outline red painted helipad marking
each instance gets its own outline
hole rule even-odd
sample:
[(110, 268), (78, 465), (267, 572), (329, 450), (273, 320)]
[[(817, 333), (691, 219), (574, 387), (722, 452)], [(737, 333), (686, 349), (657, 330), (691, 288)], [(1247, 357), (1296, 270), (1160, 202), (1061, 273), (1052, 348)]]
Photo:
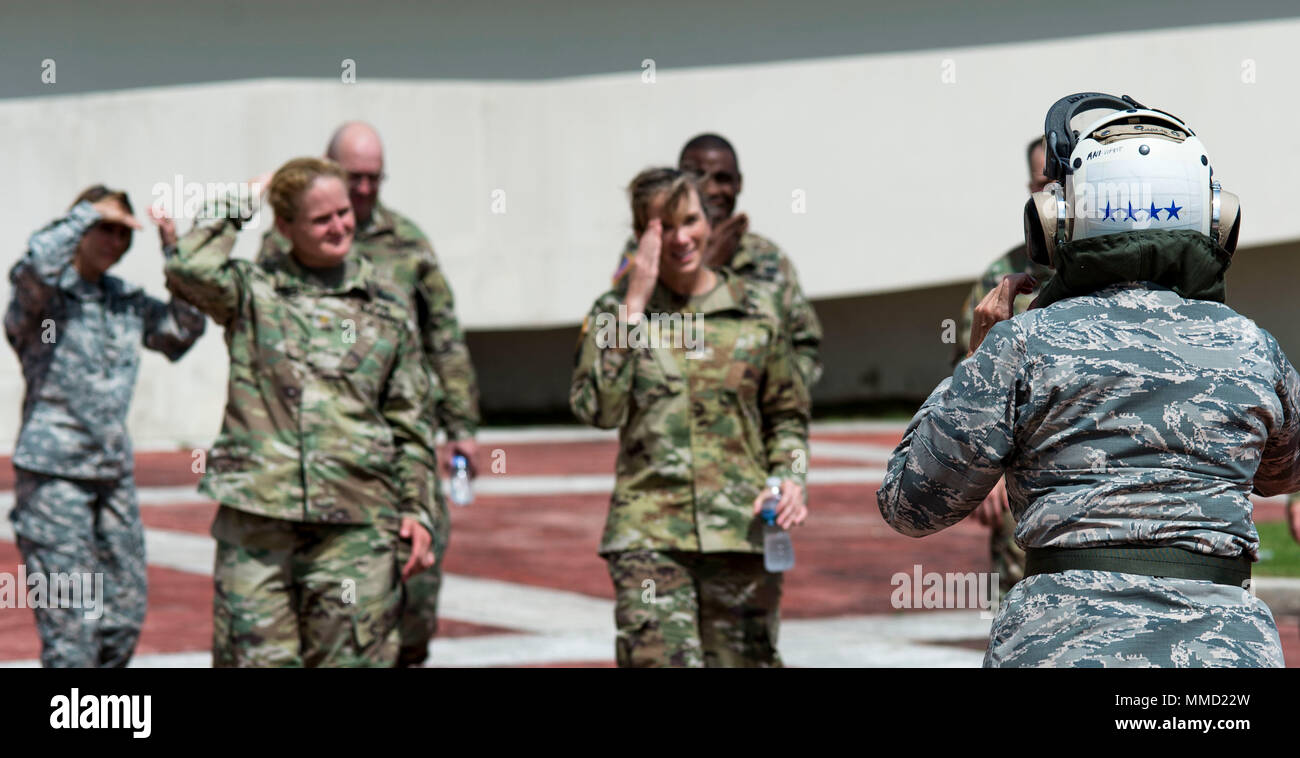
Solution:
[(160, 529), (206, 535), (208, 534), (218, 508), (216, 502), (155, 506), (148, 506), (141, 509), (141, 519), (146, 529)]
[[(876, 484), (815, 485), (810, 488), (810, 521), (794, 533), (798, 567), (786, 577), (783, 612), (788, 619), (813, 619), (862, 614), (892, 614), (890, 578), (919, 564), (923, 572), (988, 572), (987, 532), (970, 520), (920, 541), (897, 534), (884, 523), (875, 502)], [(469, 508), (451, 507), (453, 532), (445, 569), (449, 573), (569, 591), (607, 599), (613, 596), (604, 561), (596, 554), (608, 509), (607, 493), (573, 495), (540, 493), (508, 496), (481, 495)], [(211, 643), (211, 578), (154, 566), (149, 569), (149, 610), (138, 654), (208, 650)], [(505, 476), (613, 475), (616, 446), (613, 441), (480, 444), (481, 476), (491, 478), (492, 450), (504, 450)], [(194, 487), (197, 483), (189, 451), (141, 454), (137, 460), (137, 483), (143, 487)], [(217, 507), (212, 502), (143, 506), (142, 517), (147, 528), (206, 535)], [(39, 646), (30, 610), (0, 611), (0, 660), (31, 660), (39, 656)], [(835, 432), (815, 435), (815, 440), (893, 448), (900, 434)], [(462, 637), (516, 634), (520, 631), (442, 619), (440, 637)], [(1288, 660), (1300, 667), (1300, 618), (1278, 617), (1278, 625)], [(813, 458), (812, 467), (880, 469), (880, 464), (822, 456)], [(15, 573), (20, 558), (13, 543), (0, 542), (0, 571)], [(1281, 505), (1257, 504), (1256, 518), (1263, 522), (1283, 518)], [(609, 667), (611, 660), (539, 664), (543, 666)], [(12, 468), (0, 461), (0, 489), (12, 489)], [(984, 640), (964, 640), (951, 644), (982, 651)]]
[(892, 450), (898, 444), (902, 437), (902, 429), (905, 424), (900, 424), (899, 432), (818, 432), (813, 434), (813, 439), (831, 442), (865, 444), (885, 447)]

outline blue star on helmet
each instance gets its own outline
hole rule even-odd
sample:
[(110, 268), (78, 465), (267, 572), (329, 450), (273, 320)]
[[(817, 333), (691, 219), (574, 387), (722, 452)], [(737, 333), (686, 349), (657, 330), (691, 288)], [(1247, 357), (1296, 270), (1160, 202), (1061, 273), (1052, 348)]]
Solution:
[(1111, 220), (1111, 207), (1108, 200), (1106, 208), (1104, 210), (1104, 220)]
[(1166, 220), (1169, 220), (1179, 218), (1178, 211), (1182, 209), (1182, 207), (1176, 206), (1172, 200), (1169, 207), (1164, 209), (1168, 214)]
[(1158, 214), (1161, 209), (1156, 207), (1153, 201), (1150, 207), (1147, 212), (1148, 212), (1148, 219), (1159, 220)]
[[(1134, 212), (1131, 201), (1128, 205), (1125, 218), (1122, 220), (1126, 221), (1130, 220), (1137, 221)], [(1118, 216), (1118, 209), (1117, 214)]]

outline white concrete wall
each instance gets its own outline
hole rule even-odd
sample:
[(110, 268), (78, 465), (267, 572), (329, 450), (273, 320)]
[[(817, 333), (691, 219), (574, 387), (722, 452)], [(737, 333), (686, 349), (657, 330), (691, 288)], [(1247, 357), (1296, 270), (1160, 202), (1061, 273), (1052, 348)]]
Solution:
[[(684, 68), (658, 65), (654, 83), (643, 82), (641, 70), (537, 80), (380, 80), (361, 75), (357, 83), (273, 79), (0, 99), (0, 162), (9, 177), (0, 209), (0, 247), (14, 260), (30, 232), (61, 212), (79, 189), (98, 180), (128, 189), (141, 212), (159, 181), (240, 181), (300, 154), (317, 154), (336, 123), (359, 116), (375, 123), (386, 139), (389, 161), (384, 200), (415, 218), (432, 238), (458, 296), (458, 312), (470, 330), (574, 325), (604, 286), (629, 222), (622, 187), (641, 167), (672, 162), (683, 139), (703, 130), (719, 131), (736, 142), (747, 180), (740, 204), (757, 228), (793, 254), (808, 294), (824, 298), (930, 288), (971, 278), (1021, 235), (1025, 143), (1041, 125), (1044, 111), (1060, 94), (1089, 89), (1125, 93), (1186, 118), (1206, 143), (1217, 176), (1243, 199), (1243, 247), (1300, 239), (1300, 218), (1289, 207), (1300, 145), (1288, 135), (1300, 112), (1294, 97), (1300, 64), (1300, 21), (1286, 19), (1046, 40)], [(139, 441), (203, 442), (213, 436), (224, 400), (224, 348), (216, 328), (176, 367), (150, 355), (144, 365), (131, 428)], [(162, 295), (161, 263), (155, 236), (143, 233), (116, 272)], [(22, 381), (12, 352), (0, 350), (0, 446), (16, 433)], [(505, 191), (506, 214), (492, 213), (493, 190)], [(794, 192), (804, 193), (806, 214), (792, 210)], [(250, 231), (239, 248), (246, 255), (257, 236)]]

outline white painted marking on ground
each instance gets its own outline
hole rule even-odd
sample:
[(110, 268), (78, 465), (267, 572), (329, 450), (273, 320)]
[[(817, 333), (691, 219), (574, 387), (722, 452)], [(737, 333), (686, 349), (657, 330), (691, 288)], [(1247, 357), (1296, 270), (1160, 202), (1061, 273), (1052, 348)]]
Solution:
[(813, 422), (810, 426), (810, 435), (821, 433), (864, 433), (868, 434), (887, 433), (893, 433), (902, 436), (908, 425), (909, 421), (893, 421), (846, 420), (842, 421), (831, 421)]
[(145, 529), (145, 548), (148, 564), (211, 577), (215, 563), (216, 541), (208, 535), (158, 529)]
[[(607, 494), (612, 492), (615, 480), (613, 474), (553, 475), (494, 475), (484, 474), (474, 481), (475, 494), (498, 496), (516, 496), (574, 494)], [(883, 481), (885, 470), (881, 467), (846, 467), (822, 468), (812, 467), (808, 474), (809, 486), (856, 483), (867, 484), (877, 484)]]
[[(891, 456), (893, 448), (888, 446), (857, 443), (844, 443), (813, 440), (810, 444), (810, 455), (815, 458), (820, 457), (844, 460), (851, 460), (879, 464), (887, 463)], [(811, 470), (815, 471), (819, 468), (812, 465)]]
[[(617, 440), (617, 430), (606, 430), (576, 425), (549, 425), (545, 426), (480, 428), (476, 439), (481, 444), (610, 441)], [(907, 421), (820, 421), (810, 424), (810, 433), (814, 435), (820, 433), (894, 433), (900, 435), (906, 430)], [(162, 440), (136, 440), (134, 447), (135, 453), (182, 453), (189, 454), (196, 449), (206, 450), (210, 445)], [(13, 450), (12, 444), (0, 446), (0, 456), (12, 456)]]
[[(937, 629), (943, 629), (940, 638), (966, 639), (987, 636), (987, 621), (981, 625), (948, 612), (933, 612), (896, 616), (864, 616), (817, 620), (792, 620), (783, 622), (779, 647), (786, 665), (798, 667), (865, 667), (869, 666), (976, 667), (982, 663), (982, 652), (917, 642), (934, 638)], [(499, 634), (440, 639), (431, 644), (429, 665), (433, 667), (474, 667), (539, 665), (563, 663), (612, 662), (615, 653), (612, 609), (602, 629), (579, 629), (548, 634)], [(206, 651), (137, 655), (130, 665), (136, 668), (205, 668), (211, 665), (211, 654)], [(38, 660), (0, 662), (0, 668), (37, 667)], [(962, 613), (979, 621), (977, 612)], [(946, 617), (932, 620), (927, 616)]]

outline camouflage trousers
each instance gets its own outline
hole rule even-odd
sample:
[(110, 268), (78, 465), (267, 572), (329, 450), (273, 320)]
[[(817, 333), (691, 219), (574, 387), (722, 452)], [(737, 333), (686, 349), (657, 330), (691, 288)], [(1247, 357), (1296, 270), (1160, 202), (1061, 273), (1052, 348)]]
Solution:
[(1285, 662), (1276, 624), (1268, 606), (1245, 589), (1206, 581), (1088, 570), (1070, 570), (1036, 575), (1018, 583), (1003, 601), (993, 622), (984, 667), (1283, 667)]
[(48, 594), (44, 607), (33, 608), (42, 647), (41, 660), (45, 667), (125, 667), (132, 657), (145, 618), (147, 585), (143, 533), (133, 475), (107, 481), (68, 479), (16, 469), (15, 507), (10, 515), (30, 587), (33, 577), (40, 575), (48, 589), (62, 583), (60, 603)]
[(318, 524), (269, 518), (222, 506), (210, 530), (217, 543), (214, 578), (213, 659), (215, 667), (339, 667), (346, 666), (393, 667), (398, 649), (397, 623), (402, 603), (401, 565), (410, 555), (409, 543), (398, 538), (395, 524)]
[(762, 554), (661, 551), (630, 551), (604, 555), (616, 593), (615, 618), (617, 627), (616, 654), (619, 667), (778, 667), (782, 665), (777, 649), (782, 575), (765, 572)]
[(418, 666), (427, 659), (429, 645), (436, 634), (438, 626), (438, 598), (442, 583), (442, 569), (450, 535), (450, 519), (445, 500), (441, 496), (438, 500), (441, 517), (438, 527), (432, 536), (436, 562), (430, 569), (413, 576), (406, 582), (406, 600), (400, 620), (400, 648), (397, 666)]
[(999, 578), (1000, 596), (1005, 597), (1016, 583), (1024, 578), (1026, 567), (1026, 553), (1015, 541), (1016, 520), (1009, 509), (1003, 512), (1001, 520), (992, 527), (990, 534), (990, 550), (993, 570)]

